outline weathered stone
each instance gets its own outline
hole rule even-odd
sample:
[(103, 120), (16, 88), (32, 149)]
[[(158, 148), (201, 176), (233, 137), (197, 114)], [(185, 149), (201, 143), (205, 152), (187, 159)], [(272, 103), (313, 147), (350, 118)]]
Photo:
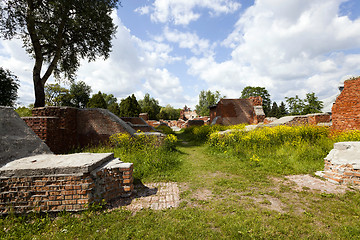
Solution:
[(334, 148), (330, 152), (325, 158), (325, 162), (324, 171), (315, 172), (317, 173), (315, 174), (326, 179), (334, 183), (360, 185), (360, 142), (339, 142), (334, 144)]
[(0, 106), (0, 167), (7, 163), (15, 159), (31, 156), (39, 154), (50, 154), (52, 153), (48, 147), (26, 124), (12, 108)]

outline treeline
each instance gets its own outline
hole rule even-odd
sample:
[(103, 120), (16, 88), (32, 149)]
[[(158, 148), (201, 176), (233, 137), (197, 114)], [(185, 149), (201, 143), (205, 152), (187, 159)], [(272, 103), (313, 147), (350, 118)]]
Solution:
[[(286, 97), (286, 104), (282, 101), (279, 105), (276, 101), (271, 101), (270, 96), (267, 90), (263, 87), (255, 87), (247, 86), (242, 90), (240, 98), (245, 98), (261, 96), (263, 100), (263, 108), (264, 112), (267, 117), (275, 117), (279, 118), (288, 115), (304, 115), (312, 113), (320, 113), (323, 106), (323, 103), (315, 95), (315, 93), (307, 93), (305, 99), (299, 98), (297, 94), (295, 97)], [(217, 104), (220, 99), (225, 98), (219, 91), (213, 92), (209, 90), (208, 91), (202, 90), (199, 95), (199, 102), (196, 106), (196, 110), (199, 115), (204, 116), (209, 116), (209, 107), (212, 105)]]
[[(140, 113), (148, 113), (150, 120), (157, 120), (161, 119), (166, 120), (175, 120), (179, 119), (181, 109), (176, 109), (169, 105), (164, 107), (160, 106), (158, 101), (150, 96), (147, 92), (144, 97), (144, 98), (138, 101), (134, 94), (118, 101), (118, 99), (112, 94), (103, 93), (99, 91), (98, 93), (91, 95), (91, 87), (82, 81), (71, 83), (69, 89), (61, 86), (60, 84), (45, 84), (45, 102), (46, 106), (67, 106), (79, 108), (100, 108), (107, 109), (119, 117), (138, 117)], [(29, 108), (22, 107), (17, 109), (18, 113), (23, 116), (30, 114)]]

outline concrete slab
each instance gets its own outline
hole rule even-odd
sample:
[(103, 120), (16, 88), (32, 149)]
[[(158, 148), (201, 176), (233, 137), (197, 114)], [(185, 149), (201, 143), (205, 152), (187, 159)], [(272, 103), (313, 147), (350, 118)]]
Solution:
[(353, 169), (360, 169), (360, 142), (339, 142), (334, 144), (334, 147), (326, 157), (325, 160), (331, 161), (332, 164), (340, 165), (344, 165), (348, 164), (352, 165)]
[(0, 106), (0, 167), (11, 161), (15, 159), (31, 156), (38, 154), (50, 154), (52, 153), (48, 147), (26, 124), (12, 108)]
[(27, 157), (19, 159), (13, 161), (8, 163), (0, 168), (0, 176), (4, 177), (23, 176), (29, 176), (60, 175), (81, 175), (85, 173), (90, 173), (90, 172), (113, 159), (114, 159), (114, 153), (78, 153), (76, 154), (62, 155), (58, 155), (46, 154)]

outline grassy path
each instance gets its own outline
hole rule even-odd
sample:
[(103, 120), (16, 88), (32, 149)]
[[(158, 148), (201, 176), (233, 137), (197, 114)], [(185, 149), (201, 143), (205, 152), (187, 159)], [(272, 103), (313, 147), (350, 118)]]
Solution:
[(249, 166), (249, 162), (220, 153), (210, 154), (204, 145), (182, 142), (178, 147), (181, 164), (178, 169), (172, 170), (164, 175), (157, 178), (147, 179), (143, 182), (158, 181), (176, 181), (181, 189), (181, 205), (177, 208), (158, 211), (145, 209), (135, 213), (122, 209), (109, 212), (87, 211), (77, 214), (61, 214), (55, 218), (47, 216), (31, 216), (27, 218), (12, 216), (0, 219), (0, 239), (355, 239), (360, 237), (360, 195), (357, 191), (349, 192), (345, 194), (325, 194), (307, 189), (295, 190), (294, 184), (287, 180), (282, 176), (272, 174), (253, 166)]

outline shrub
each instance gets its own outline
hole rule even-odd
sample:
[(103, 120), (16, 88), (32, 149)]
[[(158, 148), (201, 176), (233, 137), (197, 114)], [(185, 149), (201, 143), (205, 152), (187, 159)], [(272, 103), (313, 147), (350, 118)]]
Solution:
[(93, 152), (107, 152), (111, 151), (115, 153), (115, 156), (126, 162), (132, 162), (134, 165), (134, 178), (141, 179), (154, 175), (164, 174), (168, 170), (175, 168), (179, 163), (177, 153), (175, 152), (177, 139), (176, 135), (167, 135), (161, 144), (156, 135), (148, 135), (141, 133), (138, 135), (133, 137), (125, 133), (118, 133), (110, 136), (110, 142), (114, 149), (104, 148), (89, 149)]
[(211, 125), (195, 126), (187, 128), (184, 130), (184, 134), (187, 135), (190, 140), (205, 142), (209, 138), (210, 134), (215, 132), (222, 131), (229, 129), (243, 129), (247, 125), (243, 124), (239, 124), (239, 125), (226, 126), (220, 125)]

